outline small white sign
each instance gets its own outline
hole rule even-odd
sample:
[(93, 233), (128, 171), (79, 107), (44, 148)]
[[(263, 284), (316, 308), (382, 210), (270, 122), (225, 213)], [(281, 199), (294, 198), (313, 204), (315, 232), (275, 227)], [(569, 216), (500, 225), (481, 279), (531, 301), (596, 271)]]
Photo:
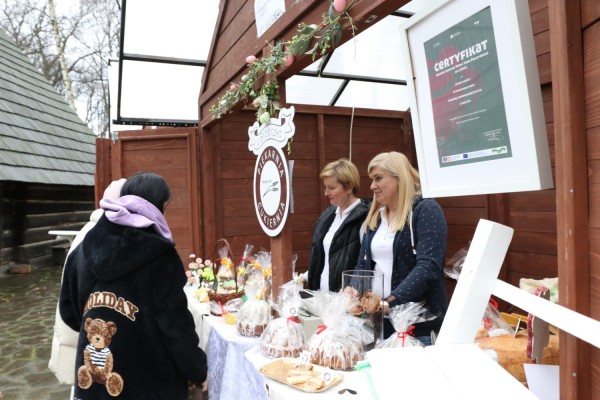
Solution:
[(295, 133), (295, 127), (293, 120), (295, 113), (295, 109), (292, 105), (289, 109), (282, 108), (279, 112), (279, 118), (271, 118), (269, 123), (265, 124), (261, 124), (256, 120), (253, 125), (248, 128), (248, 132), (249, 140), (248, 149), (258, 156), (267, 145), (282, 148), (287, 145), (289, 139), (293, 137)]
[(257, 37), (260, 37), (285, 11), (285, 0), (255, 0), (254, 7), (255, 17), (257, 32)]

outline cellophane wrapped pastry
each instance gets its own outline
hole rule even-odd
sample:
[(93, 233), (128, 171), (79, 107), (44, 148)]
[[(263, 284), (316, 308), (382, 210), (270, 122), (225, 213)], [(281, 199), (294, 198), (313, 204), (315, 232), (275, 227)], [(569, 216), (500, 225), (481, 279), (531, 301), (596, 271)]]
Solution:
[(273, 304), (273, 308), (278, 313), (279, 317), (270, 321), (261, 335), (261, 350), (264, 355), (274, 358), (285, 357), (298, 357), (303, 349), (305, 344), (304, 329), (298, 316), (299, 310), (302, 304), (299, 287), (293, 280), (281, 286), (277, 304)]
[(498, 310), (498, 303), (491, 297), (487, 306), (480, 326), (476, 334), (476, 339), (482, 337), (491, 337), (514, 334), (514, 330), (502, 316)]
[(233, 293), (237, 292), (237, 284), (235, 278), (235, 267), (229, 255), (227, 246), (224, 246), (218, 249), (219, 259), (220, 264), (217, 272), (216, 277), (217, 284), (216, 293), (226, 294), (227, 293)]
[(271, 313), (271, 305), (266, 300), (258, 299), (249, 299), (244, 302), (239, 311), (237, 317), (236, 324), (238, 332), (243, 336), (260, 336), (263, 332), (269, 322), (272, 318)]
[(245, 282), (245, 294), (248, 299), (257, 299), (270, 300), (271, 294), (271, 283), (272, 279), (271, 272), (271, 257), (269, 252), (262, 251), (250, 258), (250, 261), (247, 267)]
[(378, 342), (374, 348), (392, 348), (418, 346), (423, 347), (423, 345), (418, 339), (413, 336), (412, 332), (415, 323), (422, 322), (435, 318), (424, 306), (424, 302), (409, 302), (393, 307), (390, 311), (389, 317), (396, 332), (386, 339)]
[(252, 244), (246, 244), (243, 254), (237, 266), (237, 277), (238, 289), (241, 289), (245, 287), (246, 280), (250, 271), (249, 265), (252, 261), (252, 251), (254, 247)]
[(271, 273), (270, 254), (267, 252), (260, 252), (248, 267), (252, 269), (246, 281), (245, 292), (247, 299), (238, 312), (236, 324), (239, 333), (244, 336), (260, 336), (272, 318), (271, 313), (272, 309), (269, 300), (271, 293)]
[(350, 316), (347, 312), (350, 308), (352, 301), (348, 296), (342, 293), (338, 293), (334, 296), (329, 297), (329, 303), (324, 307), (322, 316), (323, 324), (309, 339), (306, 348), (311, 354), (311, 363), (338, 370), (345, 370), (351, 368), (359, 361), (364, 360), (363, 340), (365, 333), (358, 318)]

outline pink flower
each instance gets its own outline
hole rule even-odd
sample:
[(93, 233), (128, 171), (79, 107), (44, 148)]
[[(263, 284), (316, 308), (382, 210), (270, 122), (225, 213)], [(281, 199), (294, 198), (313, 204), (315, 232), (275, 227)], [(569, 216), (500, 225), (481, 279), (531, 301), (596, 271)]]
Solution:
[(256, 61), (257, 58), (253, 55), (250, 55), (246, 57), (246, 63), (250, 64)]
[(347, 1), (345, 0), (334, 0), (333, 3), (334, 7), (336, 11), (340, 12), (346, 9), (347, 5)]
[(294, 60), (294, 56), (290, 54), (289, 54), (285, 57), (284, 61), (284, 65), (287, 67), (291, 66), (293, 64)]

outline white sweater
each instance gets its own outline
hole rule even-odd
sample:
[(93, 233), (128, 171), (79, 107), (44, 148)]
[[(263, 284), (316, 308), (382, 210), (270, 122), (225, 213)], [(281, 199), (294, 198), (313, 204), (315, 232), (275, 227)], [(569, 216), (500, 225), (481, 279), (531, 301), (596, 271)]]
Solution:
[[(60, 315), (57, 303), (51, 353), (48, 366), (61, 384), (74, 385), (76, 351), (79, 337), (79, 332), (73, 330), (65, 324)], [(90, 216), (90, 220), (79, 232), (75, 237), (68, 252), (67, 257), (76, 246), (81, 243), (86, 233), (93, 228), (103, 213), (103, 209), (96, 209)]]

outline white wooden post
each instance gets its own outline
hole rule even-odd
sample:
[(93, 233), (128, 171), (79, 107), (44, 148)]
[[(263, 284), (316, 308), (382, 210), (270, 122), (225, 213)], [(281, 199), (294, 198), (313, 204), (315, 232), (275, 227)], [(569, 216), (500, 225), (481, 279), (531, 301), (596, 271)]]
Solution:
[(491, 294), (495, 286), (498, 275), (513, 235), (514, 229), (491, 221), (481, 219), (478, 224), (461, 272), (442, 326), (435, 345), (473, 343), (477, 331), (479, 327)]

